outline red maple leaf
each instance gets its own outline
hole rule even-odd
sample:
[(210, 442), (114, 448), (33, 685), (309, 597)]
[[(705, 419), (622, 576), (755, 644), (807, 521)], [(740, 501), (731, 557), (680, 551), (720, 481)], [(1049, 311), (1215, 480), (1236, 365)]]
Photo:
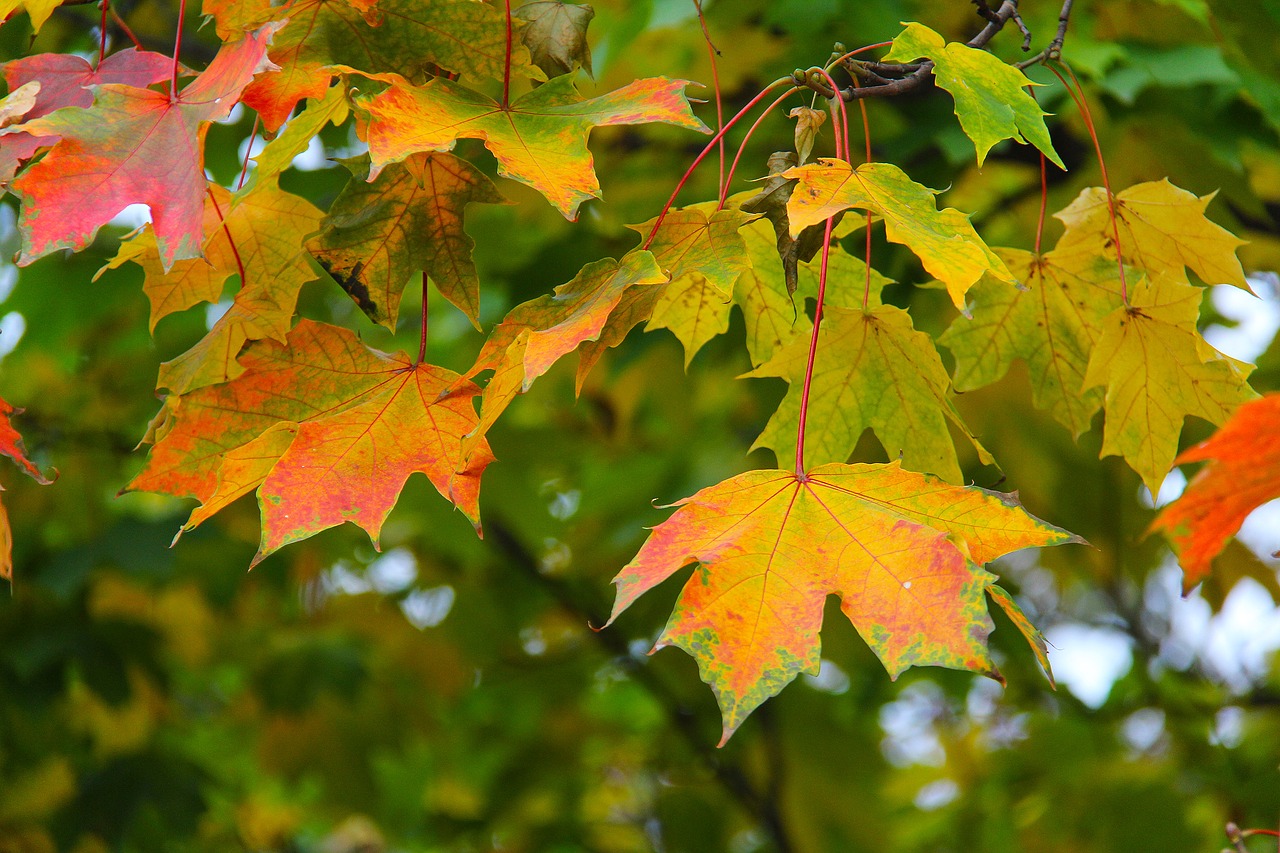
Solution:
[(271, 68), (265, 57), (268, 43), (279, 24), (270, 24), (240, 41), (224, 46), (205, 71), (175, 96), (143, 88), (115, 83), (98, 86), (92, 107), (68, 107), (16, 127), (28, 134), (61, 137), (47, 155), (12, 183), (23, 202), (20, 224), (24, 244), (18, 262), (22, 266), (60, 248), (80, 249), (90, 243), (100, 227), (131, 203), (149, 205), (165, 269), (177, 259), (199, 257), (203, 240), (202, 215), (205, 191), (202, 138), (209, 123), (226, 117), (255, 73)]

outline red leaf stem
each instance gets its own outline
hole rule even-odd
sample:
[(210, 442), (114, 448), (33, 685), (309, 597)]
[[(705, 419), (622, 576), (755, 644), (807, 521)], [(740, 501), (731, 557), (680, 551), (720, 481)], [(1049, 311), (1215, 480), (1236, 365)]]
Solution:
[(248, 166), (253, 146), (253, 141), (255, 138), (259, 127), (260, 119), (260, 115), (255, 114), (254, 122), (246, 151), (236, 189), (238, 191), (243, 188), (247, 175)]
[[(717, 56), (719, 52), (712, 41), (703, 10), (701, 0), (693, 0), (708, 51), (712, 75), (717, 117), (717, 131), (723, 128), (724, 121), (722, 93), (718, 73)], [(725, 138), (721, 136), (719, 144), (719, 196), (722, 200), (726, 195), (725, 189), (727, 185), (726, 181), (725, 166), (726, 155)]]
[(180, 66), (179, 58), (181, 46), (182, 30), (184, 25), (186, 0), (180, 0), (173, 56), (170, 95), (171, 102), (178, 102), (178, 81)]
[(722, 185), (717, 209), (722, 209), (727, 201), (728, 189), (747, 144), (754, 133), (767, 116), (785, 100), (800, 90), (794, 87), (781, 95), (762, 112), (748, 130), (741, 143), (729, 170), (726, 181)]
[(809, 400), (817, 350), (819, 331), (822, 320), (828, 269), (828, 263), (833, 226), (833, 219), (826, 219), (815, 312), (799, 410), (796, 448), (795, 473), (800, 482), (807, 481), (804, 462), (804, 450)]
[[(777, 87), (791, 82), (791, 76), (774, 81), (754, 97), (718, 131), (694, 160), (677, 184), (672, 193), (657, 217), (649, 234), (641, 248), (647, 250), (679, 193), (700, 163), (732, 127), (770, 92)], [(799, 90), (795, 87), (791, 88), (793, 92)]]
[(220, 206), (214, 193), (206, 187), (206, 191), (217, 213), (235, 261), (240, 278), (240, 285), (242, 289), (248, 286), (244, 264), (233, 236), (226, 222), (226, 218)]
[(510, 0), (505, 0), (505, 50), (503, 80), (503, 87), (501, 105), (504, 111), (508, 108), (510, 96), (512, 50), (512, 14)]
[(100, 31), (99, 36), (100, 43), (99, 45), (98, 66), (105, 60), (107, 36), (106, 25), (109, 6), (109, 0), (102, 0), (101, 5)]
[[(1060, 60), (1053, 65), (1046, 64), (1050, 71), (1059, 79), (1077, 107), (1094, 146), (1108, 203), (1109, 215), (1116, 247), (1118, 272), (1121, 288), (1122, 301), (1125, 306), (1129, 306), (1122, 248), (1115, 208), (1115, 197), (1110, 185), (1107, 168), (1091, 112), (1078, 79), (1069, 66)], [(1060, 65), (1071, 78), (1072, 84), (1068, 84), (1067, 80), (1054, 65)]]

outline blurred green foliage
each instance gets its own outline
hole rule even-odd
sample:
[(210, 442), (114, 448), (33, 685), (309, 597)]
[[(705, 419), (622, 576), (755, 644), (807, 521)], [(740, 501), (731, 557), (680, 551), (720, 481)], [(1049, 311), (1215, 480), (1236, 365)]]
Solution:
[[(21, 316), (26, 329), (0, 365), (0, 394), (29, 411), (17, 421), (36, 460), (62, 473), (52, 487), (4, 476), (16, 544), (13, 592), (0, 596), (0, 853), (132, 851), (785, 851), (1210, 851), (1222, 848), (1224, 823), (1274, 827), (1280, 814), (1280, 670), (1270, 649), (1235, 673), (1169, 629), (1184, 614), (1218, 612), (1233, 586), (1275, 606), (1276, 568), (1236, 545), (1205, 589), (1182, 602), (1166, 546), (1142, 535), (1153, 514), (1134, 475), (1114, 458), (1099, 462), (1097, 430), (1076, 443), (1031, 403), (1024, 371), (959, 400), (967, 420), (1001, 461), (1004, 476), (966, 460), (977, 485), (1020, 489), (1027, 508), (1092, 542), (997, 567), (1039, 626), (1094, 626), (1122, 639), (1133, 661), (1100, 704), (1047, 688), (1022, 640), (1000, 615), (993, 640), (1009, 689), (965, 673), (915, 669), (894, 684), (832, 606), (824, 636), (825, 668), (765, 705), (723, 750), (715, 750), (719, 715), (691, 660), (674, 652), (646, 656), (679, 585), (642, 601), (604, 633), (611, 578), (665, 513), (656, 508), (772, 457), (746, 452), (784, 389), (780, 382), (734, 380), (747, 369), (740, 317), (684, 371), (679, 344), (665, 332), (634, 336), (598, 368), (575, 404), (570, 366), (557, 366), (490, 433), (498, 459), (483, 485), (484, 541), (419, 478), (412, 480), (384, 530), (382, 555), (354, 527), (330, 530), (245, 571), (258, 539), (257, 509), (249, 498), (168, 548), (189, 506), (148, 495), (115, 496), (142, 462), (132, 450), (153, 413), (156, 366), (192, 345), (207, 328), (203, 309), (164, 319), (151, 338), (138, 270), (129, 266), (90, 281), (124, 234), (115, 228), (87, 252), (0, 271), (7, 293), (0, 314)], [(1115, 186), (1164, 177), (1198, 193), (1221, 190), (1210, 214), (1252, 242), (1240, 252), (1249, 271), (1280, 270), (1280, 68), (1273, 48), (1280, 12), (1262, 0), (1143, 0), (1121, 4), (1077, 4), (1065, 54), (1085, 79)], [(514, 206), (470, 209), (486, 321), (572, 277), (583, 263), (634, 245), (626, 225), (653, 217), (703, 140), (661, 127), (601, 129), (591, 139), (605, 196), (572, 224), (523, 187), (502, 183)], [(771, 79), (827, 59), (835, 38), (850, 46), (890, 39), (908, 19), (963, 40), (981, 23), (970, 4), (887, 0), (724, 0), (705, 4), (727, 105), (735, 110)], [(1039, 172), (1028, 148), (1001, 145), (979, 173), (944, 95), (869, 105), (875, 151), (968, 212), (990, 244), (1030, 248), (1039, 206)], [(598, 91), (653, 73), (710, 81), (706, 49), (691, 0), (601, 0), (590, 33)], [(1100, 179), (1087, 135), (1058, 86), (1038, 90), (1070, 173), (1050, 172), (1050, 211)], [(95, 7), (59, 9), (34, 41), (21, 15), (0, 29), (1, 55), (97, 50)], [(304, 290), (301, 314), (354, 327), (373, 347), (413, 347), (416, 326), (395, 337), (369, 323), (331, 281)], [(433, 303), (429, 360), (464, 370), (482, 341), (456, 309)], [(149, 48), (171, 51), (178, 3), (120, 0), (112, 5)], [(220, 182), (234, 183), (254, 119), (239, 112), (208, 134), (208, 169)], [(887, 294), (935, 335), (955, 314), (940, 292), (899, 287)], [(285, 174), (283, 185), (327, 208), (348, 177), (339, 165)], [(744, 178), (761, 175), (768, 152), (789, 146), (790, 124), (768, 121), (744, 154)], [(215, 35), (191, 16), (182, 59), (198, 68), (214, 53)], [(1059, 4), (1025, 0), (1023, 14), (1039, 45), (1055, 30)], [(912, 257), (882, 243), (879, 269), (901, 282), (922, 281)], [(1278, 387), (1280, 354), (1274, 345), (1258, 359), (1257, 388)], [(682, 199), (705, 200), (716, 189), (714, 165), (697, 173)], [(350, 126), (324, 132), (327, 156), (350, 156)], [(12, 197), (1, 206), (3, 256), (16, 250)], [(1019, 38), (1008, 31), (992, 46), (1016, 60)], [(1183, 441), (1203, 439), (1210, 426), (1192, 423)], [(464, 150), (493, 171), (477, 143)], [(872, 441), (858, 457), (884, 458)]]

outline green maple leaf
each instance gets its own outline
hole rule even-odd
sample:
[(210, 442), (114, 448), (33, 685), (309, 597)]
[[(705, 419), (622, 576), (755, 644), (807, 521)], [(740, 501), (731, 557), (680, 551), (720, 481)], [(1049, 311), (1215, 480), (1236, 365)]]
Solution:
[(975, 232), (966, 215), (954, 209), (937, 210), (934, 191), (913, 181), (898, 167), (885, 163), (868, 163), (855, 168), (842, 160), (820, 159), (813, 163), (786, 171), (782, 176), (798, 180), (786, 206), (792, 235), (797, 236), (805, 229), (850, 208), (868, 210), (884, 219), (887, 240), (905, 245), (919, 257), (927, 272), (945, 284), (948, 292), (957, 307), (964, 308), (967, 290), (985, 274), (1013, 283), (1014, 279), (1004, 264)]
[[(904, 465), (911, 469), (936, 474), (951, 482), (961, 482), (960, 469), (947, 421), (969, 434), (948, 396), (949, 379), (929, 336), (914, 330), (910, 315), (902, 309), (881, 304), (876, 290), (865, 310), (829, 306), (824, 312), (812, 378), (805, 447), (811, 458), (828, 462), (845, 462), (865, 430), (871, 428), (891, 458), (901, 456)], [(792, 386), (754, 446), (771, 448), (780, 461), (796, 447), (801, 393), (808, 362), (809, 340), (804, 335), (774, 353), (773, 358), (746, 376), (785, 378)], [(984, 463), (991, 459), (975, 438), (969, 436)]]
[(446, 153), (421, 153), (383, 170), (373, 181), (366, 181), (368, 161), (351, 162), (353, 178), (344, 188), (325, 217), (321, 232), (307, 241), (307, 248), (371, 319), (395, 330), (402, 291), (409, 277), (419, 269), (425, 272), (445, 297), (462, 311), (479, 328), (479, 282), (472, 258), (473, 242), (463, 229), (463, 211), (468, 203), (505, 203), (491, 181), (468, 162)]
[(689, 82), (664, 78), (640, 79), (618, 90), (585, 100), (579, 96), (570, 77), (558, 77), (504, 107), (492, 98), (441, 77), (419, 87), (396, 75), (377, 75), (378, 79), (392, 84), (381, 93), (356, 95), (356, 103), (365, 116), (364, 134), (370, 148), (373, 178), (384, 167), (419, 151), (450, 151), (460, 137), (481, 139), (498, 160), (499, 174), (527, 184), (540, 192), (568, 218), (575, 219), (581, 202), (600, 195), (587, 140), (591, 127), (662, 122), (709, 133), (708, 128), (693, 115), (683, 92)]
[(1092, 353), (1083, 387), (1105, 386), (1105, 422), (1102, 455), (1121, 455), (1141, 477), (1153, 495), (1157, 493), (1176, 456), (1183, 419), (1190, 414), (1219, 425), (1240, 405), (1258, 396), (1245, 381), (1253, 367), (1222, 355), (1205, 341), (1196, 328), (1203, 291), (1183, 281), (1164, 277), (1130, 284), (1130, 306), (1117, 308), (1103, 322), (1101, 337)]
[(987, 153), (996, 143), (1006, 139), (1033, 144), (1060, 168), (1066, 169), (1053, 147), (1044, 119), (1044, 113), (1025, 87), (1036, 85), (1019, 70), (987, 52), (957, 42), (947, 43), (938, 33), (918, 23), (906, 23), (904, 31), (895, 38), (885, 61), (903, 62), (925, 57), (933, 61), (932, 73), (938, 85), (950, 93), (955, 101), (955, 112), (964, 131), (975, 144), (978, 165), (982, 165)]
[(590, 49), (586, 39), (588, 26), (595, 13), (592, 6), (559, 2), (553, 0), (538, 0), (522, 5), (513, 12), (514, 19), (528, 23), (521, 33), (521, 41), (530, 51), (533, 62), (550, 77), (566, 74), (579, 64), (590, 76), (592, 72)]

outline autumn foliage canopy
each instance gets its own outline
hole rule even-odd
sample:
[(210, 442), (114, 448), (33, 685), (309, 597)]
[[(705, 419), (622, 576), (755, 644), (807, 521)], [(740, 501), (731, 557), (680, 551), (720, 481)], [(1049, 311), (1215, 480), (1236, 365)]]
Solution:
[[(976, 4), (982, 15), (966, 43), (908, 21), (886, 43), (846, 50), (737, 99), (680, 77), (643, 76), (609, 87), (593, 82), (589, 7), (542, 0), (521, 5), (462, 0), (207, 0), (201, 10), (220, 45), (208, 59), (127, 46), (95, 57), (38, 52), (2, 65), (8, 94), (0, 104), (0, 178), (17, 207), (18, 267), (90, 249), (128, 205), (146, 205), (150, 222), (122, 239), (97, 275), (134, 271), (149, 302), (148, 330), (199, 305), (219, 303), (202, 338), (158, 366), (158, 408), (143, 435), (136, 473), (118, 488), (188, 501), (173, 548), (184, 549), (199, 527), (251, 494), (260, 512), (255, 566), (280, 550), (350, 521), (378, 547), (403, 491), (417, 472), (483, 536), (486, 491), (496, 459), (490, 433), (519, 412), (536, 383), (567, 368), (577, 394), (608, 381), (613, 349), (664, 328), (682, 344), (686, 369), (711, 342), (734, 341), (743, 387), (760, 411), (752, 435), (725, 434), (742, 472), (655, 499), (671, 504), (615, 578), (616, 598), (604, 632), (644, 595), (692, 565), (655, 649), (674, 644), (693, 657), (722, 710), (722, 746), (760, 705), (802, 674), (819, 674), (824, 608), (830, 595), (891, 678), (922, 664), (973, 671), (1004, 682), (988, 644), (997, 607), (1053, 682), (1045, 638), (1000, 581), (999, 557), (1054, 545), (1083, 556), (1089, 544), (1061, 519), (1032, 515), (1001, 472), (1003, 447), (991, 425), (974, 426), (963, 399), (1018, 373), (1045, 430), (1100, 437), (1097, 455), (1119, 457), (1154, 496), (1178, 464), (1205, 462), (1183, 495), (1149, 522), (1177, 554), (1189, 593), (1254, 508), (1280, 495), (1280, 398), (1249, 382), (1253, 366), (1219, 352), (1202, 334), (1206, 288), (1225, 285), (1253, 293), (1238, 253), (1243, 241), (1214, 220), (1219, 203), (1160, 176), (1119, 185), (1109, 173), (1085, 87), (1070, 70), (1069, 2), (1058, 33), (1038, 31), (1023, 62), (1008, 62), (990, 48), (1019, 40), (1017, 4)], [(573, 271), (498, 315), (467, 224), (480, 208), (549, 206), (574, 230), (600, 211), (601, 179), (591, 148), (595, 131), (610, 140), (660, 134), (691, 170), (661, 189), (671, 197), (610, 238), (611, 256), (579, 257)], [(884, 97), (945, 100), (968, 160), (998, 179), (1001, 157), (1039, 164), (1038, 198), (1072, 165), (1100, 176), (1056, 212), (1042, 205), (1029, 242), (1000, 245), (892, 152), (872, 145), (876, 108)], [(309, 147), (340, 136), (346, 181), (323, 201), (290, 190), (290, 168)], [(16, 432), (19, 410), (1, 400), (2, 452), (49, 489), (76, 463), (48, 441), (33, 455)], [(230, 184), (206, 167), (211, 128), (250, 120), (260, 140)], [(743, 139), (770, 125), (795, 128), (792, 147), (758, 159)], [(1040, 101), (1045, 79), (1059, 87), (1054, 109), (1080, 132), (1063, 148)], [(299, 308), (314, 287), (343, 300), (345, 322)], [(58, 3), (11, 1), (4, 7), (38, 31)], [(390, 353), (370, 344), (377, 326), (418, 343)], [(1189, 416), (1218, 430), (1180, 453)], [(915, 300), (937, 297), (952, 306), (922, 322)], [(469, 328), (433, 342), (444, 312)], [(15, 399), (38, 419), (41, 398)], [(4, 575), (13, 572), (6, 515)]]

